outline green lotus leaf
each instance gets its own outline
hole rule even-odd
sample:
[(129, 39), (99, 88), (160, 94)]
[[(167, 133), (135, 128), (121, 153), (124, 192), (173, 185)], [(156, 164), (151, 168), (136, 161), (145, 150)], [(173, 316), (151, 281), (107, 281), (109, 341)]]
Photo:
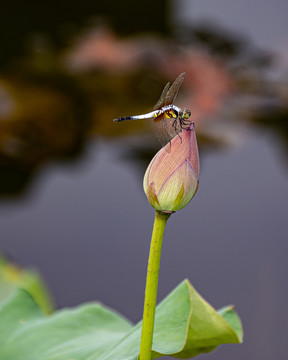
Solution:
[(14, 288), (22, 288), (31, 294), (34, 299), (43, 312), (47, 314), (51, 313), (53, 309), (53, 302), (40, 275), (36, 270), (26, 269), (22, 269), (16, 265), (7, 261), (0, 255), (0, 303), (16, 289)]
[[(58, 311), (49, 316), (43, 314), (29, 293), (24, 290), (17, 289), (0, 304), (0, 359), (11, 360), (131, 360), (137, 360), (140, 346), (141, 323), (134, 326), (122, 316), (98, 303), (85, 304), (74, 309), (66, 309)], [(221, 309), (218, 314), (197, 292), (186, 279), (165, 299), (158, 305), (156, 312), (152, 357), (156, 358), (166, 355), (182, 358), (190, 358), (204, 352), (210, 352), (222, 343), (240, 343), (242, 339), (242, 333), (241, 322), (231, 306)]]

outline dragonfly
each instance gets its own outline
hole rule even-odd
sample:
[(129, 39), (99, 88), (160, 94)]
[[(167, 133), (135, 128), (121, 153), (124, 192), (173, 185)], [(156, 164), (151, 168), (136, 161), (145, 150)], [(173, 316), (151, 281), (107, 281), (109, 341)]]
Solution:
[(164, 88), (160, 97), (153, 109), (153, 111), (146, 114), (122, 117), (112, 120), (116, 122), (129, 120), (152, 119), (156, 128), (156, 133), (161, 144), (169, 153), (171, 146), (171, 139), (177, 135), (180, 136), (181, 131), (189, 126), (192, 121), (188, 119), (191, 115), (191, 111), (186, 108), (182, 109), (173, 104), (176, 97), (185, 77), (185, 73), (181, 73), (170, 87), (170, 82), (168, 82)]

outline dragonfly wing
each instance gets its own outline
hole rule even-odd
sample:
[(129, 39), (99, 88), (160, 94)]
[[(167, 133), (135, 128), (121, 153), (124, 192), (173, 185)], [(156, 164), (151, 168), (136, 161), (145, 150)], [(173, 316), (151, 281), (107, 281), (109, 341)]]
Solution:
[(168, 82), (164, 88), (160, 97), (153, 109), (153, 110), (157, 110), (161, 108), (165, 105), (165, 101), (166, 97), (170, 84), (170, 82)]
[(172, 105), (177, 95), (179, 89), (185, 77), (185, 72), (183, 73), (181, 73), (173, 83), (170, 88), (166, 95), (165, 101), (165, 105)]
[(171, 138), (171, 136), (169, 132), (168, 131), (168, 127), (166, 121), (165, 114), (161, 114), (161, 115), (154, 119), (153, 124), (155, 131), (156, 134), (159, 141), (162, 146), (163, 147), (170, 142)]
[[(160, 143), (165, 149), (169, 153), (171, 149), (171, 140), (177, 135), (181, 132), (181, 128), (174, 125), (176, 124), (180, 124), (178, 120), (174, 118), (169, 118), (165, 116), (165, 112), (156, 118), (155, 118), (153, 122), (156, 134)], [(175, 119), (177, 121), (174, 123)]]
[(180, 126), (180, 122), (179, 122), (178, 118), (164, 118), (165, 126), (169, 135), (171, 139), (173, 138), (180, 133), (181, 133), (182, 129)]

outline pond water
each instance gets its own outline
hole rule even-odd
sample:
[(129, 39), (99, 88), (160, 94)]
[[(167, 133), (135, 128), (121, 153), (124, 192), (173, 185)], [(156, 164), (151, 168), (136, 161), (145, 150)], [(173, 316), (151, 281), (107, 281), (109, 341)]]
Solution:
[[(151, 110), (166, 81), (173, 81), (180, 72), (188, 71), (177, 100), (177, 105), (191, 107), (199, 140), (201, 165), (199, 190), (190, 204), (169, 219), (163, 245), (158, 301), (162, 299), (185, 278), (189, 279), (202, 296), (216, 308), (233, 303), (244, 323), (244, 345), (224, 345), (212, 354), (201, 356), (208, 359), (285, 359), (288, 316), (286, 305), (288, 297), (287, 276), (288, 150), (287, 71), (287, 38), (286, 5), (280, 1), (271, 2), (259, 0), (252, 3), (260, 12), (258, 17), (251, 11), (248, 0), (232, 6), (230, 1), (222, 0), (213, 5), (211, 1), (174, 1), (169, 12), (165, 1), (151, 14), (160, 21), (144, 21), (126, 11), (121, 4), (105, 5), (74, 4), (68, 14), (66, 0), (54, 18), (54, 8), (47, 5), (47, 12), (31, 4), (31, 17), (18, 19), (10, 16), (11, 6), (5, 1), (0, 16), (0, 22), (5, 28), (0, 37), (3, 47), (0, 62), (0, 253), (21, 266), (35, 268), (41, 273), (47, 284), (58, 308), (77, 305), (87, 301), (101, 301), (136, 322), (142, 317), (146, 270), (154, 213), (145, 196), (142, 186), (144, 172), (156, 149), (144, 123), (138, 122), (116, 124), (111, 121), (114, 117), (137, 114)], [(110, 14), (113, 31), (103, 19), (84, 22), (92, 12)], [(152, 4), (150, 0), (141, 16), (146, 19)], [(123, 21), (120, 11), (135, 22)], [(138, 6), (133, 5), (130, 12), (140, 13)], [(159, 15), (165, 5), (166, 17)], [(128, 34), (129, 38), (120, 37), (118, 32)], [(167, 36), (168, 22), (172, 28)]]
[[(235, 304), (243, 320), (245, 332), (245, 344), (238, 347), (224, 346), (213, 355), (213, 359), (228, 358), (241, 359), (244, 355), (250, 358), (268, 359), (272, 356), (284, 358), (283, 346), (286, 324), (283, 312), (288, 294), (286, 283), (287, 273), (287, 249), (288, 174), (279, 157), (278, 149), (272, 136), (262, 131), (249, 130), (240, 145), (223, 151), (207, 152), (201, 158), (201, 171), (199, 192), (187, 208), (173, 215), (169, 221), (165, 236), (160, 276), (159, 301), (180, 282), (187, 277), (201, 294), (216, 308), (231, 303)], [(145, 169), (122, 157), (127, 142), (124, 138), (114, 142), (102, 140), (90, 143), (82, 160), (68, 166), (49, 165), (37, 179), (33, 191), (21, 202), (1, 204), (0, 232), (2, 250), (20, 264), (37, 268), (43, 275), (58, 306), (73, 306), (85, 301), (98, 300), (120, 312), (136, 322), (141, 319), (146, 265), (154, 211), (148, 203), (142, 189), (142, 177)]]

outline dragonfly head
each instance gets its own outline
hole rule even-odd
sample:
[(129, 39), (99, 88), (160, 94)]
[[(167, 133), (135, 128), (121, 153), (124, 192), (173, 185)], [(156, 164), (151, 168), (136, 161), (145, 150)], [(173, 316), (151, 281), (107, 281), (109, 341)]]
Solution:
[(182, 110), (181, 110), (179, 114), (181, 118), (185, 120), (189, 119), (189, 118), (191, 115), (191, 111), (189, 109), (185, 108)]

